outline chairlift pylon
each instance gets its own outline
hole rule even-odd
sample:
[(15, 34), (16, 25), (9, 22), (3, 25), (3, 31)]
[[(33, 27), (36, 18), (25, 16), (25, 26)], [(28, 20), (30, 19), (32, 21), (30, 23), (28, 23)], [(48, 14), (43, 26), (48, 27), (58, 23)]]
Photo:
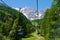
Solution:
[(38, 0), (36, 0), (37, 6), (36, 4), (37, 8), (37, 17), (39, 15), (38, 12)]
[[(38, 0), (36, 0), (37, 12), (37, 17), (39, 15), (38, 10)], [(37, 34), (39, 35), (40, 34), (40, 30), (38, 29), (40, 29), (38, 25), (37, 27)]]

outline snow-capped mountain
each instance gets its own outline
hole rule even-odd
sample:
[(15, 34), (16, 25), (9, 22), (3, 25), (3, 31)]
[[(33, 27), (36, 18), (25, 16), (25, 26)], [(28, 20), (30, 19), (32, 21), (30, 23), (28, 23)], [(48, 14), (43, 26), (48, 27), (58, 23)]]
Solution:
[[(21, 12), (30, 20), (40, 19), (43, 18), (44, 14), (43, 12), (39, 11), (38, 12), (38, 16), (37, 14), (37, 10), (34, 9), (29, 7), (23, 7), (25, 8), (21, 8), (20, 11)], [(19, 8), (14, 8), (17, 10), (19, 10)]]

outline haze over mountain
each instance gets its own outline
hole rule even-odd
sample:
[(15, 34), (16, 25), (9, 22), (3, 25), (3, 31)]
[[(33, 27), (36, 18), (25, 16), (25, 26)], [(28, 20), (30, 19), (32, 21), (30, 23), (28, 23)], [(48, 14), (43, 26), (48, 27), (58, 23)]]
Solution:
[[(37, 10), (34, 9), (29, 7), (23, 7), (25, 8), (21, 8), (20, 11), (21, 12), (30, 20), (34, 20), (43, 18), (44, 14), (44, 12), (38, 11), (38, 16), (37, 14)], [(19, 8), (15, 8), (15, 9), (19, 11)]]

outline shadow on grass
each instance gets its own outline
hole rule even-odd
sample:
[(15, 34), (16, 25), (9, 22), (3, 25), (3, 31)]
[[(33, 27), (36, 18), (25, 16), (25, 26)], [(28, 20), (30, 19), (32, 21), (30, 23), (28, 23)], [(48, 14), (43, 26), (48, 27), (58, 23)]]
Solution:
[(24, 38), (35, 37), (32, 35), (27, 35), (25, 36), (24, 37)]

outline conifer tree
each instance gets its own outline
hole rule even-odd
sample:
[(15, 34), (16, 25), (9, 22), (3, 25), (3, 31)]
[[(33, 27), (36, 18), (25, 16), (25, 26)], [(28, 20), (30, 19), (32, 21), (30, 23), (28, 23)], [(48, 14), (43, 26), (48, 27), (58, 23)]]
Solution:
[[(45, 15), (42, 21), (42, 29), (44, 30), (43, 33), (44, 31), (44, 36), (46, 40), (52, 40), (53, 38), (53, 40), (57, 37), (55, 36), (59, 34), (60, 33), (57, 33), (58, 28), (60, 31), (60, 20), (59, 22), (60, 18), (60, 0), (53, 0), (53, 2), (51, 8), (46, 10)], [(56, 38), (56, 40), (57, 40), (57, 39)]]

